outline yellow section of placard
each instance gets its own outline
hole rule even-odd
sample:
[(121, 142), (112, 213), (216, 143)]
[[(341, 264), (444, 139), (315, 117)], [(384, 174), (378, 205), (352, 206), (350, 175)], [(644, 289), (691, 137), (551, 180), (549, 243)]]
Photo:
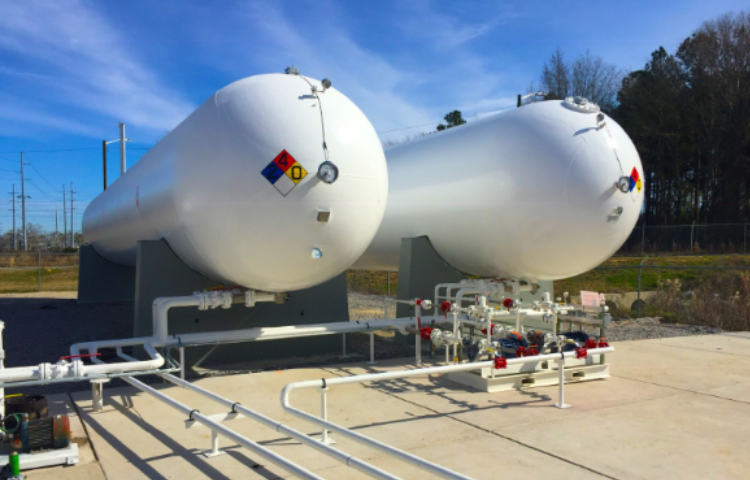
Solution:
[(308, 173), (297, 161), (284, 173), (297, 185), (301, 180), (305, 178)]

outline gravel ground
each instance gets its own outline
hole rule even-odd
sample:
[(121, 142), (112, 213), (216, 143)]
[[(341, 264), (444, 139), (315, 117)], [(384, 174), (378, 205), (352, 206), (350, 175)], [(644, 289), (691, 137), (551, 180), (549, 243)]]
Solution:
[[(5, 321), (4, 342), (6, 353), (5, 365), (11, 367), (57, 361), (59, 357), (68, 355), (70, 345), (77, 342), (130, 337), (132, 333), (133, 307), (131, 303), (117, 303), (78, 305), (74, 299), (63, 298), (59, 298), (0, 297), (0, 320)], [(720, 329), (676, 324), (661, 324), (658, 319), (645, 318), (614, 321), (607, 329), (607, 338), (609, 342), (719, 333)], [(301, 357), (285, 362), (275, 362), (251, 370), (291, 368), (305, 366), (311, 367), (348, 361), (359, 362), (369, 358), (369, 334), (349, 334), (347, 338), (347, 352), (350, 356), (344, 360), (338, 353), (323, 357)], [(381, 296), (354, 293), (349, 295), (350, 316), (352, 320), (373, 319), (383, 318), (384, 303), (385, 297)], [(376, 358), (381, 359), (414, 356), (413, 345), (398, 342), (393, 332), (375, 332)], [(70, 383), (23, 389), (27, 393), (58, 393), (91, 388), (87, 383)], [(395, 303), (388, 304), (388, 316), (395, 316)], [(235, 373), (249, 370), (237, 369), (224, 369), (221, 373)], [(122, 381), (116, 380), (109, 385), (114, 386), (123, 385)]]
[[(606, 336), (608, 342), (617, 342), (634, 340), (653, 339), (686, 336), (715, 334), (723, 331), (718, 328), (677, 324), (662, 324), (659, 318), (646, 318), (615, 320), (606, 328)], [(592, 332), (597, 335), (599, 332)]]

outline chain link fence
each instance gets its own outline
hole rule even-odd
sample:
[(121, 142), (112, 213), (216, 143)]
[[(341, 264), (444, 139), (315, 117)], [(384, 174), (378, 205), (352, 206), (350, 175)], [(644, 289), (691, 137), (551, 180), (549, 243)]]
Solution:
[(0, 293), (16, 293), (42, 291), (76, 291), (78, 286), (79, 253), (33, 252), (15, 252), (13, 253), (0, 253)]
[(700, 224), (695, 223), (679, 225), (655, 226), (643, 224), (636, 227), (617, 255), (623, 255), (694, 253), (744, 254), (748, 253), (748, 223)]

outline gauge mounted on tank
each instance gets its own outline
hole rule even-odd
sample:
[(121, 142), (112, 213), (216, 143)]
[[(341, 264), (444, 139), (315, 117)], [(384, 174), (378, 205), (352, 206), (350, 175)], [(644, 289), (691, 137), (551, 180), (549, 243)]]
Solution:
[(338, 169), (336, 165), (329, 161), (325, 161), (320, 164), (317, 175), (320, 180), (327, 184), (332, 184), (337, 180), (339, 173)]

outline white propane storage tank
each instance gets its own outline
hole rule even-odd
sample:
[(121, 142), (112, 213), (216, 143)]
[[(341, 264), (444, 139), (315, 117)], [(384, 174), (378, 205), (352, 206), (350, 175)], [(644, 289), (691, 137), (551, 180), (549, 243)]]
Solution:
[(83, 236), (101, 256), (117, 264), (135, 266), (137, 241), (164, 239), (179, 258), (191, 268), (218, 282), (272, 292), (300, 290), (325, 282), (344, 271), (363, 253), (380, 225), (386, 203), (388, 180), (383, 150), (374, 128), (356, 105), (329, 84), (298, 75), (295, 68), (291, 74), (272, 74), (249, 77), (230, 84), (213, 95), (89, 205), (83, 217)]
[(438, 254), (453, 267), (470, 275), (535, 280), (554, 280), (574, 276), (595, 267), (615, 253), (629, 236), (639, 218), (643, 201), (643, 170), (639, 156), (630, 138), (616, 122), (599, 111), (599, 107), (577, 96), (561, 101), (538, 102), (389, 148), (386, 152), (390, 181), (388, 205), (382, 224), (373, 242), (354, 268), (397, 271), (401, 238), (427, 236)]

